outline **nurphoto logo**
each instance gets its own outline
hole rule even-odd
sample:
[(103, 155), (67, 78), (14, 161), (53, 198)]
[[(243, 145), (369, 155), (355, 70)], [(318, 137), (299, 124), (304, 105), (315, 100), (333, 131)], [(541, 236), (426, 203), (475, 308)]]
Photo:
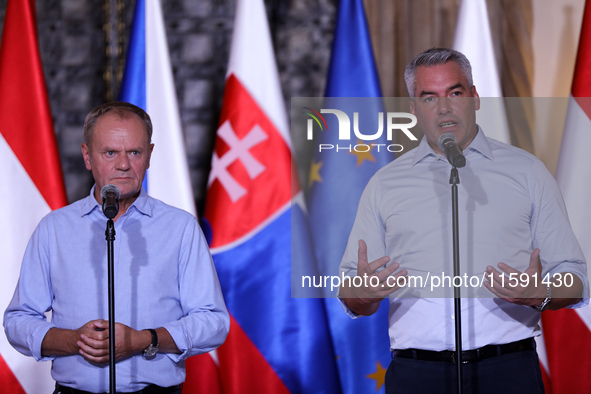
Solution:
[[(412, 127), (416, 126), (417, 122), (415, 115), (405, 112), (387, 112), (384, 116), (384, 112), (377, 112), (378, 126), (378, 130), (372, 134), (364, 134), (360, 131), (359, 124), (359, 112), (353, 112), (353, 132), (359, 141), (374, 141), (379, 139), (382, 135), (384, 131), (384, 117), (386, 118), (386, 137), (388, 141), (392, 141), (395, 130), (402, 131), (406, 137), (413, 141), (417, 141), (417, 139), (410, 130)], [(349, 116), (343, 111), (335, 109), (320, 109), (320, 112), (308, 107), (302, 107), (306, 115), (311, 116), (307, 121), (307, 140), (313, 140), (314, 136), (314, 123), (316, 123), (321, 131), (329, 131), (327, 123), (322, 114), (331, 114), (335, 115), (338, 122), (338, 137), (339, 141), (351, 141), (351, 122)], [(399, 144), (377, 144), (379, 143), (349, 145), (333, 144), (326, 144), (322, 143), (318, 145), (319, 153), (325, 150), (346, 151), (366, 152), (375, 147), (380, 151), (380, 147), (384, 147), (390, 152), (402, 152), (403, 146)], [(406, 120), (406, 122), (400, 122), (400, 120)]]

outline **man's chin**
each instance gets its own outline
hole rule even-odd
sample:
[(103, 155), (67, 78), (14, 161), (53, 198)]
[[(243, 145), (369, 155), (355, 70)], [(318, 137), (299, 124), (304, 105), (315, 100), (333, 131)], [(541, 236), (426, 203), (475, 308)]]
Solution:
[(460, 129), (459, 125), (455, 124), (457, 125), (446, 127), (438, 127), (438, 133), (440, 137), (442, 134), (449, 133), (457, 137), (457, 133), (461, 130)]
[(121, 199), (125, 199), (138, 197), (140, 193), (141, 189), (140, 187), (140, 189), (122, 190), (120, 188), (121, 194), (120, 200)]
[(138, 185), (130, 185), (129, 183), (123, 182), (119, 182), (113, 181), (112, 184), (116, 186), (119, 189), (120, 193), (120, 200), (125, 199), (134, 198), (138, 196), (139, 196), (141, 189), (141, 185), (137, 186)]

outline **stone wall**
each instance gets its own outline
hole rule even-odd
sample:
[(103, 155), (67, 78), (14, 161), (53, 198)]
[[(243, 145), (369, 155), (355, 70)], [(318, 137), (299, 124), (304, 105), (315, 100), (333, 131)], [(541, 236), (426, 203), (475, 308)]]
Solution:
[[(74, 201), (87, 195), (93, 181), (90, 173), (85, 169), (80, 152), (83, 121), (89, 110), (107, 100), (110, 86), (105, 77), (107, 66), (111, 60), (107, 54), (107, 43), (105, 31), (106, 11), (110, 0), (36, 0), (39, 43), (69, 201)], [(162, 0), (168, 41), (196, 202), (200, 213), (203, 209), (205, 190), (223, 91), (233, 24), (235, 0)], [(266, 6), (287, 108), (292, 96), (322, 96), (334, 28), (337, 0), (266, 0)], [(125, 53), (135, 0), (117, 0), (122, 6), (121, 15), (124, 53)], [(0, 21), (3, 25), (6, 0), (0, 0)]]

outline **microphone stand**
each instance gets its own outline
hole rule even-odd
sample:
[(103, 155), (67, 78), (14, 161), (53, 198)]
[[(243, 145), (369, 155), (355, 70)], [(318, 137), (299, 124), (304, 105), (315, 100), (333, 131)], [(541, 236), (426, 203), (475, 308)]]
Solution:
[(116, 392), (116, 381), (115, 358), (115, 322), (114, 281), (114, 250), (115, 230), (113, 221), (110, 217), (107, 222), (107, 225), (105, 233), (107, 244), (108, 270), (108, 300), (109, 338), (109, 371), (110, 393), (115, 394)]
[[(453, 278), (460, 276), (459, 245), (459, 231), (458, 208), (458, 188), (457, 186), (460, 182), (458, 171), (455, 165), (451, 171), (449, 183), (452, 185), (452, 221), (453, 243)], [(456, 345), (455, 357), (457, 365), (457, 385), (459, 394), (463, 394), (462, 383), (462, 347), (461, 312), (460, 286), (454, 286), (454, 305), (455, 327), (455, 347)]]

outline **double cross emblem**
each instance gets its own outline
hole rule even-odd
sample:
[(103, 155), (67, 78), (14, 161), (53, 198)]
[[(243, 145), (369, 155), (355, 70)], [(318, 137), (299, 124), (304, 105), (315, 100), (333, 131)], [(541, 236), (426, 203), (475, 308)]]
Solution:
[(233, 204), (245, 195), (248, 191), (228, 172), (228, 167), (238, 159), (245, 168), (251, 181), (267, 169), (250, 153), (250, 149), (268, 138), (267, 135), (258, 124), (253, 127), (244, 138), (239, 139), (234, 130), (229, 120), (226, 120), (217, 131), (217, 135), (228, 145), (229, 150), (220, 158), (214, 150), (212, 161), (212, 166), (208, 181), (208, 188), (216, 178), (228, 194)]

